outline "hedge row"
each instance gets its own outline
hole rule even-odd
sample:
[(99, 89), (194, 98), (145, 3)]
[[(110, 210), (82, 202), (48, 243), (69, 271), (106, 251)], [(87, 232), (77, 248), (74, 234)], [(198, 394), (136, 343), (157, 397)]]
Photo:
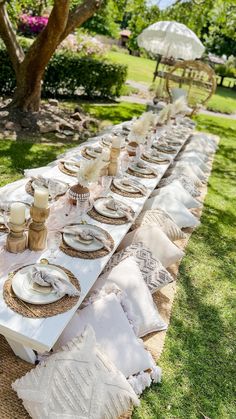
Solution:
[[(125, 81), (127, 76), (127, 67), (122, 65), (103, 60), (92, 58), (79, 57), (78, 54), (69, 52), (56, 52), (50, 61), (46, 70), (43, 85), (43, 95), (46, 96), (68, 95), (73, 96), (79, 91), (90, 97), (98, 96), (109, 97), (119, 96), (121, 88)], [(8, 95), (12, 93), (16, 85), (15, 75), (7, 53), (4, 48), (0, 48), (0, 93)]]

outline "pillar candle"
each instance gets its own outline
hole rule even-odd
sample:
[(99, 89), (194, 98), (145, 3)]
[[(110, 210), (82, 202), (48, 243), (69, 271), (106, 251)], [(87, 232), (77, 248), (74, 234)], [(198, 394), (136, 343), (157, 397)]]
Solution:
[(104, 162), (108, 162), (110, 159), (110, 149), (104, 149), (102, 152), (102, 153), (101, 157)]
[(112, 147), (115, 148), (119, 148), (121, 147), (122, 139), (123, 138), (119, 137), (114, 136), (112, 139)]
[(47, 189), (45, 188), (36, 188), (34, 194), (34, 206), (37, 208), (46, 208), (48, 207), (48, 203), (49, 193)]
[(16, 225), (20, 225), (25, 223), (25, 208), (26, 210), (25, 204), (18, 202), (11, 204), (10, 211), (10, 221), (11, 223)]

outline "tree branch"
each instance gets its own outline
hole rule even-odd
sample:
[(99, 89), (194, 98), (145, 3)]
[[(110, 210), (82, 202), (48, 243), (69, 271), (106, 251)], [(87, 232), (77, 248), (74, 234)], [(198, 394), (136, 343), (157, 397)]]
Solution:
[(48, 23), (44, 30), (39, 34), (27, 53), (25, 59), (22, 64), (23, 67), (28, 66), (30, 61), (34, 61), (36, 57), (38, 57), (37, 61), (38, 69), (39, 74), (40, 70), (44, 71), (45, 68), (60, 42), (61, 35), (65, 29), (68, 20), (69, 12), (70, 0), (55, 0), (53, 8), (49, 17)]
[(65, 29), (61, 36), (60, 41), (60, 42), (67, 37), (70, 33), (74, 31), (74, 29), (80, 26), (91, 17), (92, 17), (95, 12), (100, 8), (103, 2), (103, 0), (86, 0), (76, 8), (76, 10), (70, 12), (68, 19), (68, 21)]
[(0, 35), (6, 47), (13, 65), (13, 67), (16, 73), (18, 71), (20, 63), (23, 61), (24, 57), (24, 53), (22, 49), (17, 40), (16, 35), (13, 28), (11, 23), (6, 9), (5, 2), (0, 2)]

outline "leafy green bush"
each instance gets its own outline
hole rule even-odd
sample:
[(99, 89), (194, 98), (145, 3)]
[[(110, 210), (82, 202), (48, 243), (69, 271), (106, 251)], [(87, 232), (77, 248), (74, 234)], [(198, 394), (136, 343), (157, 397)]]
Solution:
[[(77, 53), (65, 52), (61, 51), (54, 54), (48, 65), (45, 74), (43, 86), (43, 95), (47, 96), (51, 95), (55, 96), (59, 95), (68, 95), (72, 96), (79, 92), (84, 93), (89, 97), (94, 96), (112, 97), (120, 95), (121, 89), (127, 77), (127, 67), (123, 65), (110, 62), (106, 60), (102, 60), (84, 57), (80, 57)], [(15, 76), (8, 54), (4, 48), (0, 48), (0, 61), (1, 65), (0, 80), (0, 92), (3, 94), (12, 94), (16, 83)]]

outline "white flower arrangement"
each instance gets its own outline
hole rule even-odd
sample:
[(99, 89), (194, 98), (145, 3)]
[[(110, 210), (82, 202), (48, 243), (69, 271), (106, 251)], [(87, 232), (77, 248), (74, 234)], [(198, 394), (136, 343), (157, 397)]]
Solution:
[(147, 134), (148, 130), (147, 124), (141, 119), (139, 119), (133, 124), (129, 135), (128, 137), (129, 141), (133, 141), (137, 143), (137, 144), (141, 144), (145, 142), (145, 138)]
[(97, 182), (97, 181), (100, 176), (101, 171), (107, 164), (107, 162), (104, 162), (100, 157), (94, 160), (85, 161), (87, 160), (82, 160), (80, 166), (77, 176), (78, 181), (82, 186), (87, 187), (90, 183)]
[(172, 105), (172, 115), (174, 116), (178, 114), (184, 114), (189, 113), (190, 109), (187, 105), (187, 102), (185, 97), (181, 97), (175, 101), (174, 102)]

